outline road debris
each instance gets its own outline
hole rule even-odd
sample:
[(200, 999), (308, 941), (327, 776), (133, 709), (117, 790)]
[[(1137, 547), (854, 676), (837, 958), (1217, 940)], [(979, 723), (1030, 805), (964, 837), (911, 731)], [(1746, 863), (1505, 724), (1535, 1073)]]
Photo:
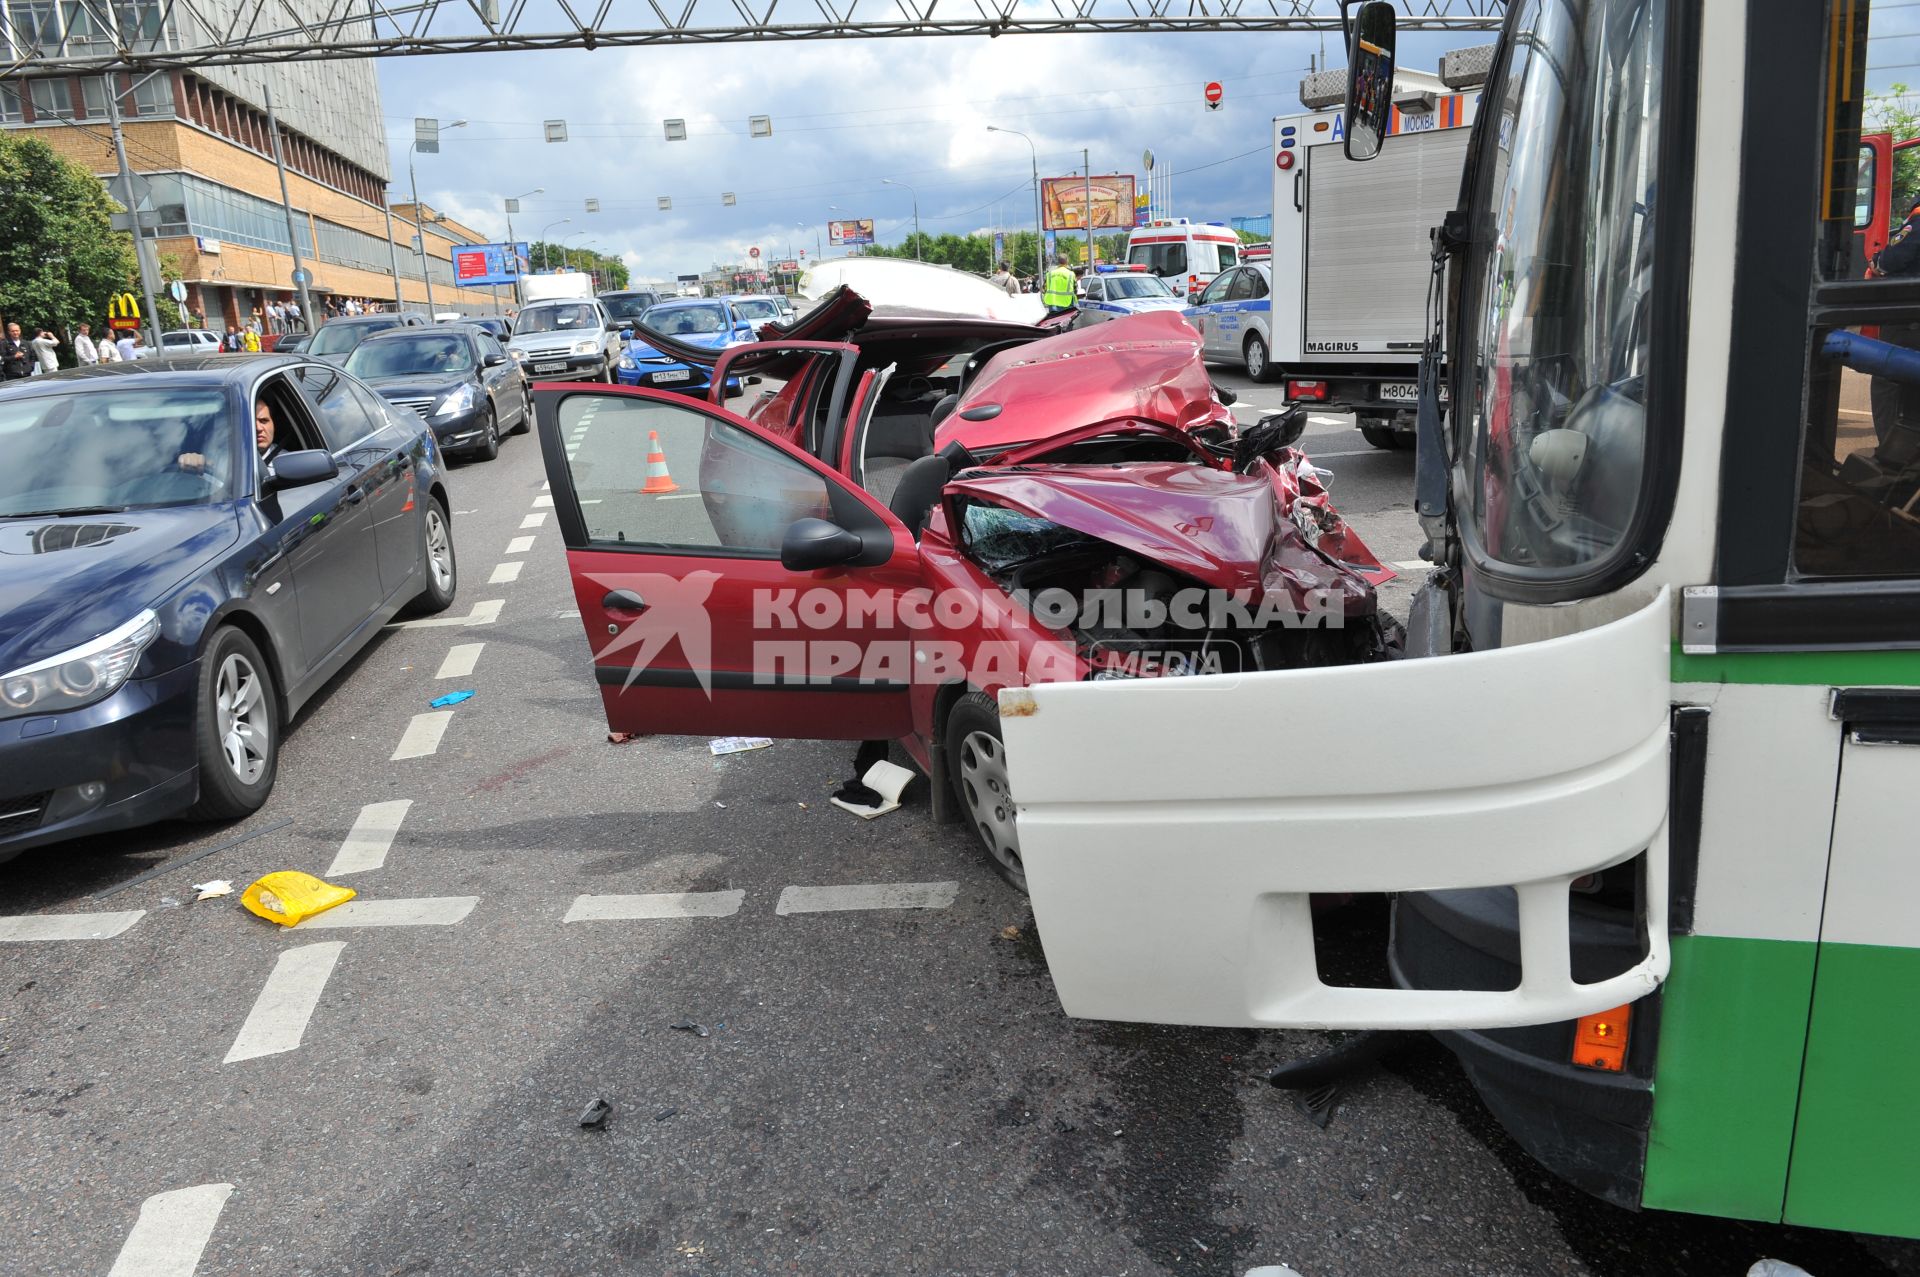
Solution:
[(469, 689), (446, 693), (430, 701), (430, 708), (445, 708), (457, 705), (471, 698), (476, 694), (474, 690)]
[(670, 1027), (675, 1030), (692, 1033), (698, 1037), (705, 1038), (710, 1036), (710, 1030), (704, 1025), (690, 1021), (675, 1022)]
[(755, 737), (724, 737), (710, 740), (709, 745), (710, 753), (716, 756), (753, 751), (770, 747), (773, 742), (771, 738)]
[(230, 895), (234, 889), (230, 880), (216, 879), (200, 884), (193, 884), (190, 889), (197, 893), (194, 899), (205, 900)]
[(664, 1122), (678, 1114), (677, 1108), (669, 1107), (662, 1109), (655, 1113), (653, 1121), (657, 1122)]
[(1022, 933), (1020, 928), (1016, 925), (1007, 925), (998, 933), (1000, 939), (1008, 941), (1017, 941), (1021, 939)]
[(906, 787), (915, 778), (916, 772), (884, 759), (872, 764), (857, 782), (847, 782), (830, 799), (834, 806), (868, 820), (890, 813), (901, 806), (900, 797)]
[(623, 745), (631, 742), (634, 738), (633, 734), (619, 731), (611, 731), (607, 733), (608, 743), (615, 745)]
[(1764, 1258), (1757, 1262), (1748, 1270), (1747, 1277), (1814, 1277), (1806, 1270), (1789, 1262), (1768, 1258)]
[(584, 1129), (597, 1130), (602, 1129), (613, 1111), (610, 1103), (603, 1098), (596, 1097), (583, 1110), (578, 1120), (579, 1126)]
[(354, 889), (327, 883), (311, 875), (297, 871), (279, 871), (265, 875), (247, 887), (241, 897), (242, 905), (255, 915), (280, 925), (291, 926), (355, 898), (357, 893)]

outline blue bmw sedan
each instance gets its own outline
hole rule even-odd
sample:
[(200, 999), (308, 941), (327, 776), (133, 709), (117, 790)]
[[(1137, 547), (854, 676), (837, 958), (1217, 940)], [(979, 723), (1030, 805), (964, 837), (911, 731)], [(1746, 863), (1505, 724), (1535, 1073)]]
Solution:
[(443, 466), (430, 429), (335, 366), (294, 356), (174, 358), (109, 365), (11, 383), (0, 391), (0, 734), (0, 861), (33, 846), (180, 815), (224, 821), (258, 810), (274, 786), (281, 735), (302, 706), (401, 609), (438, 612), (453, 603), (457, 581)]
[[(626, 337), (626, 347), (616, 363), (616, 376), (619, 383), (705, 395), (710, 387), (711, 363), (690, 362), (674, 349), (677, 344), (709, 352), (755, 340), (755, 329), (748, 317), (737, 312), (726, 299), (677, 299), (652, 306), (642, 313)], [(739, 389), (730, 379), (729, 392)]]

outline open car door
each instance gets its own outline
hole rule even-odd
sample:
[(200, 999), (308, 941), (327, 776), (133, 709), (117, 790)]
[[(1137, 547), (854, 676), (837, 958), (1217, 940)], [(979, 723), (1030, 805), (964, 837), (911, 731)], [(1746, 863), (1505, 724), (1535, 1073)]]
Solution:
[(717, 406), (724, 405), (729, 382), (749, 376), (778, 379), (784, 383), (779, 390), (760, 398), (742, 413), (754, 424), (820, 459), (835, 455), (827, 444), (836, 424), (844, 420), (850, 394), (854, 386), (859, 348), (843, 342), (779, 340), (734, 346), (721, 351), (713, 369), (708, 399)]
[(610, 729), (622, 733), (868, 740), (910, 735), (908, 634), (897, 622), (896, 609), (859, 606), (854, 595), (885, 599), (920, 584), (917, 550), (903, 526), (866, 493), (803, 451), (716, 407), (661, 390), (549, 383), (535, 388), (535, 406), (550, 490)]
[[(1031, 903), (1052, 976), (1068, 1014), (1099, 1019), (1241, 1027), (1475, 1028), (1558, 1022), (1630, 1002), (1653, 989), (1667, 974), (1667, 849), (1670, 611), (1666, 592), (1634, 614), (1587, 632), (1494, 651), (1379, 664), (1229, 675), (1048, 684), (1002, 691), (1000, 709)], [(1432, 891), (1500, 886), (1516, 892), (1523, 973), (1518, 988), (1503, 991), (1341, 987), (1322, 983), (1316, 968), (1311, 893)], [(1575, 878), (1642, 855), (1644, 956), (1630, 969), (1595, 983), (1576, 983), (1570, 970), (1569, 891)]]

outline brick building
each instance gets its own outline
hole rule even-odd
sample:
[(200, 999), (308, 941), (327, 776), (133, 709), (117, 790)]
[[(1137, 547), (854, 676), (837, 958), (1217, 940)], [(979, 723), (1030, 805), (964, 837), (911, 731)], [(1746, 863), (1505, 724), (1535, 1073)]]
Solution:
[[(412, 205), (393, 202), (379, 88), (372, 62), (363, 60), (169, 71), (146, 77), (115, 75), (129, 161), (135, 176), (133, 198), (122, 190), (108, 122), (104, 76), (15, 77), (0, 84), (0, 126), (29, 131), (100, 177), (116, 200), (137, 213), (142, 232), (188, 285), (187, 309), (216, 329), (239, 323), (270, 299), (292, 299), (292, 260), (265, 106), (266, 78), (271, 76), (297, 238), (317, 310), (327, 297), (395, 301), (394, 260), (401, 276), (400, 299), (409, 309), (425, 309), (426, 289), (412, 244), (416, 229)], [(84, 49), (94, 36), (80, 7), (51, 0), (0, 0), (0, 29), (15, 42)], [(491, 314), (499, 303), (491, 290), (455, 289), (450, 256), (454, 245), (482, 242), (482, 235), (423, 208), (425, 243), (436, 309)], [(148, 47), (164, 48), (176, 40), (175, 22), (232, 20), (233, 0), (198, 0), (190, 17), (186, 8), (138, 0), (117, 5), (124, 28), (137, 23)], [(320, 0), (291, 0), (295, 8), (321, 7)], [(448, 157), (427, 157), (421, 164), (448, 163)]]

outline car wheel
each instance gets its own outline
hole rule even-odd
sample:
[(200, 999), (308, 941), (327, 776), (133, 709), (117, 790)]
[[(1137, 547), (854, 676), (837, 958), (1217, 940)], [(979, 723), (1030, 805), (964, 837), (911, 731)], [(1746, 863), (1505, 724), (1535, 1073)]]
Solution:
[(987, 851), (997, 873), (1023, 894), (1028, 889), (1020, 851), (997, 702), (982, 692), (969, 693), (953, 707), (948, 718), (945, 739), (949, 771), (960, 810)]
[(446, 509), (437, 497), (428, 497), (422, 521), (422, 561), (427, 583), (409, 605), (408, 610), (412, 615), (429, 615), (443, 612), (453, 603), (457, 590), (457, 562)]
[(499, 456), (498, 418), (490, 403), (485, 411), (484, 426), (480, 441), (475, 447), (475, 453), (480, 459), (491, 461)]
[(531, 429), (532, 423), (532, 409), (530, 393), (523, 397), (519, 416), (513, 432), (515, 435), (528, 433)]
[(217, 631), (202, 657), (196, 704), (196, 739), (200, 794), (188, 816), (204, 820), (234, 820), (258, 811), (270, 794), (276, 776), (279, 722), (277, 694), (269, 668), (253, 641), (240, 629), (224, 627)]
[(1272, 381), (1274, 371), (1270, 363), (1267, 348), (1262, 338), (1255, 334), (1247, 338), (1244, 351), (1246, 368), (1249, 378), (1258, 384)]
[(1375, 448), (1385, 450), (1394, 450), (1400, 447), (1397, 434), (1390, 426), (1382, 424), (1368, 424), (1363, 422), (1360, 427), (1364, 440)]

